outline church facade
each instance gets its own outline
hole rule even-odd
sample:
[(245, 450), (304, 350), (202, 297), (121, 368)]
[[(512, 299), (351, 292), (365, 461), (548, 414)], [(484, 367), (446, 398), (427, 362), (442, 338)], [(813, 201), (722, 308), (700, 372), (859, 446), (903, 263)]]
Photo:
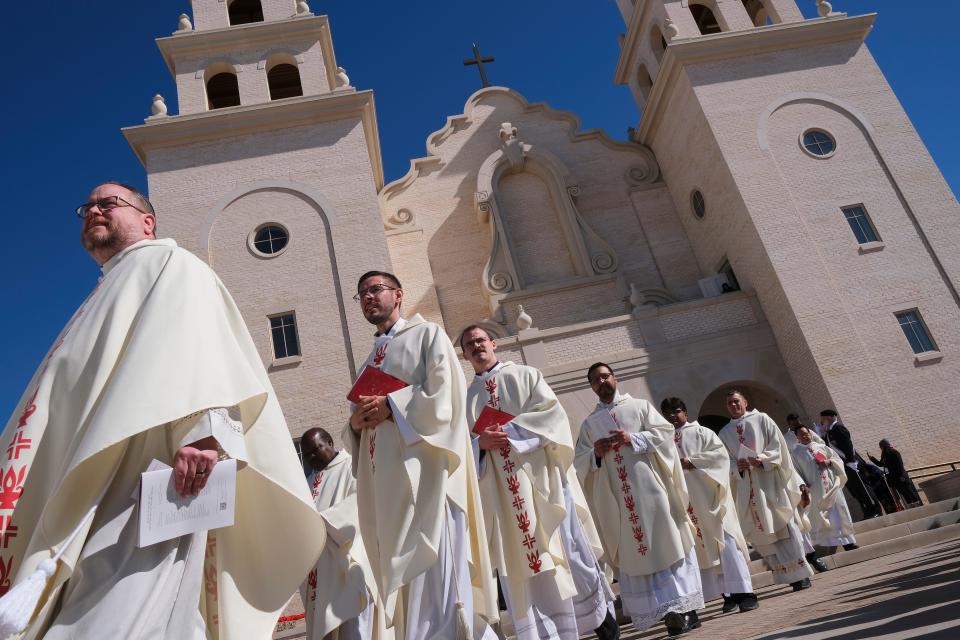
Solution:
[(179, 113), (171, 116), (159, 96), (146, 123), (123, 131), (147, 171), (150, 196), (160, 213), (160, 230), (211, 264), (234, 295), (273, 380), (294, 437), (315, 425), (337, 434), (348, 419), (347, 389), (372, 344), (372, 330), (351, 300), (359, 274), (374, 268), (394, 271), (405, 285), (405, 312), (440, 323), (454, 340), (465, 325), (478, 322), (499, 340), (501, 357), (541, 368), (577, 425), (596, 402), (584, 375), (589, 364), (602, 359), (616, 370), (623, 390), (655, 401), (678, 395), (705, 424), (723, 424), (725, 390), (734, 385), (781, 424), (790, 411), (813, 420), (822, 408), (836, 408), (865, 450), (888, 436), (915, 466), (957, 459), (953, 410), (960, 400), (960, 257), (949, 249), (960, 244), (957, 203), (863, 42), (875, 17), (836, 14), (822, 1), (820, 19), (804, 20), (793, 0), (617, 0), (627, 28), (614, 79), (630, 87), (641, 115), (629, 142), (581, 129), (577, 118), (500, 86), (481, 89), (427, 139), (427, 156), (413, 160), (406, 176), (384, 185), (373, 93), (356, 89), (336, 62), (328, 18), (312, 14), (304, 0), (192, 0), (193, 16), (181, 16), (178, 32), (157, 42), (177, 85)]

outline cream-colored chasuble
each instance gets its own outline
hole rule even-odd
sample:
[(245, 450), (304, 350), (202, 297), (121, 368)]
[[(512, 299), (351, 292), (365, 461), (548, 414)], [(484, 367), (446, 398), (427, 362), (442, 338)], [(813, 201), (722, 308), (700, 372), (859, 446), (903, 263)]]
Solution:
[[(3, 440), (21, 445), (4, 451), (0, 505), (5, 534), (0, 552), (0, 585), (5, 588), (33, 572), (41, 560), (50, 558), (93, 505), (98, 505), (96, 516), (68, 548), (50, 582), (28, 636), (42, 637), (65, 582), (73, 576), (108, 574), (108, 583), (97, 585), (98, 600), (90, 604), (63, 602), (85, 615), (77, 624), (91, 631), (102, 628), (104, 637), (157, 637), (144, 620), (174, 628), (190, 628), (189, 616), (202, 612), (199, 632), (213, 638), (238, 639), (269, 637), (280, 612), (322, 550), (325, 539), (322, 522), (313, 505), (282, 414), (259, 355), (232, 298), (209, 267), (170, 240), (146, 240), (127, 248), (104, 265), (102, 280), (74, 316), (43, 361), (5, 429)], [(109, 569), (113, 566), (130, 569), (157, 549), (136, 549), (135, 483), (154, 457), (170, 465), (181, 434), (170, 425), (183, 425), (185, 418), (223, 407), (242, 427), (246, 464), (238, 471), (235, 525), (217, 530), (207, 545), (199, 534), (169, 541), (169, 551), (153, 569), (125, 576)], [(188, 580), (199, 580), (202, 572), (205, 595), (192, 605), (181, 597), (195, 588)], [(107, 611), (111, 599), (122, 600), (124, 606)], [(58, 620), (57, 624), (69, 634), (71, 620)], [(169, 618), (182, 610), (189, 619)]]
[[(829, 546), (841, 543), (841, 537), (848, 543), (853, 541), (854, 531), (852, 520), (842, 491), (847, 479), (844, 462), (836, 452), (817, 438), (808, 445), (804, 445), (795, 439), (791, 444), (791, 450), (797, 470), (810, 492), (810, 505), (803, 511), (809, 521), (809, 530), (814, 543)], [(817, 464), (818, 457), (824, 460), (828, 466), (822, 467)]]
[(597, 469), (593, 448), (594, 440), (587, 420), (582, 427), (577, 446), (577, 469), (582, 477), (593, 476), (584, 484), (590, 487), (592, 503), (597, 512), (597, 520), (609, 561), (621, 571), (631, 575), (648, 575), (666, 569), (685, 558), (693, 545), (695, 532), (687, 512), (689, 498), (673, 437), (674, 428), (647, 401), (633, 398), (626, 394), (618, 394), (611, 407), (598, 406), (594, 412), (609, 412), (618, 427), (631, 434), (641, 434), (651, 447), (649, 452), (636, 453), (631, 445), (624, 445), (606, 453)]
[[(800, 500), (800, 492), (789, 451), (783, 436), (775, 423), (769, 416), (754, 409), (747, 412), (739, 419), (731, 420), (721, 431), (719, 435), (731, 457), (731, 486), (734, 491), (742, 530), (746, 539), (754, 544), (770, 544), (783, 538), (783, 531), (795, 516), (795, 509)], [(740, 473), (736, 466), (739, 453), (746, 449), (755, 452), (762, 465)]]
[[(600, 540), (575, 473), (573, 435), (565, 412), (539, 370), (507, 361), (488, 372), (475, 377), (467, 392), (468, 424), (473, 425), (486, 405), (515, 416), (511, 423), (539, 441), (539, 446), (518, 450), (510, 446), (487, 452), (480, 487), (487, 533), (494, 564), (501, 579), (508, 583), (512, 611), (523, 612), (533, 605), (527, 599), (528, 594), (536, 595), (536, 590), (525, 584), (535, 577), (553, 573), (558, 598), (571, 599), (578, 595), (564, 545), (561, 525), (566, 517), (575, 517), (595, 558), (603, 553)], [(569, 515), (565, 502), (564, 488), (570, 491), (576, 513)], [(601, 588), (604, 578), (597, 574), (596, 581)], [(589, 632), (600, 625), (592, 623)]]
[[(450, 510), (458, 510), (465, 518), (469, 540), (465, 540), (470, 576), (458, 576), (458, 582), (471, 581), (474, 612), (489, 622), (497, 619), (498, 614), (476, 476), (466, 417), (464, 376), (453, 346), (440, 327), (417, 316), (398, 322), (387, 335), (379, 336), (365, 366), (377, 366), (387, 373), (408, 383), (408, 387), (388, 395), (394, 418), (357, 435), (346, 425), (343, 440), (352, 451), (357, 479), (360, 529), (390, 624), (397, 617), (399, 589), (434, 567), (441, 553), (453, 552), (457, 542), (443, 535)], [(437, 602), (423, 602), (421, 608), (435, 607)]]
[(725, 533), (732, 537), (741, 551), (748, 556), (748, 550), (742, 534), (730, 486), (730, 457), (724, 445), (713, 431), (694, 422), (689, 422), (674, 431), (674, 439), (680, 456), (687, 459), (694, 465), (694, 469), (683, 469), (690, 500), (689, 514), (696, 529), (695, 545), (699, 567), (704, 569), (719, 566), (725, 545)]
[(342, 449), (322, 471), (312, 473), (308, 479), (317, 509), (327, 524), (328, 544), (300, 590), (305, 609), (307, 625), (307, 640), (341, 640), (345, 638), (362, 637), (367, 640), (384, 638), (384, 628), (376, 628), (371, 600), (376, 587), (362, 541), (356, 530), (356, 523), (358, 519), (355, 482), (350, 454)]

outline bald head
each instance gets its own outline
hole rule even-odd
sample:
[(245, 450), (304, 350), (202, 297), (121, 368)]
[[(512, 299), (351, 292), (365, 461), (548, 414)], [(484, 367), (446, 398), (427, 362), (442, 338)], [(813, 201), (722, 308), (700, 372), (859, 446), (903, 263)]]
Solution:
[(93, 189), (82, 207), (83, 219), (81, 238), (82, 243), (87, 252), (101, 265), (124, 249), (142, 240), (155, 238), (156, 216), (151, 205), (144, 195), (132, 187), (114, 182), (105, 182)]

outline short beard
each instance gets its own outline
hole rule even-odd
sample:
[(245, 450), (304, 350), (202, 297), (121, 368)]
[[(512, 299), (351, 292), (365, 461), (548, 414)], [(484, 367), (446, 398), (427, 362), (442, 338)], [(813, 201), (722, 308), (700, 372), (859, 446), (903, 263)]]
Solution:
[(89, 252), (98, 249), (112, 249), (118, 247), (121, 241), (120, 233), (115, 229), (107, 227), (108, 233), (105, 235), (99, 235), (91, 238), (85, 232), (82, 237), (82, 243), (85, 249)]
[(369, 316), (364, 315), (368, 322), (373, 325), (378, 325), (388, 320), (393, 311), (393, 309), (375, 315)]

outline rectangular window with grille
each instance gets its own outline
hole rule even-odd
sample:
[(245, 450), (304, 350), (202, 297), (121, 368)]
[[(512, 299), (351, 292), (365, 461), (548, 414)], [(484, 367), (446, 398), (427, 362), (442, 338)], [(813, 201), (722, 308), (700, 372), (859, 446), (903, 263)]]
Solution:
[(277, 359), (301, 355), (295, 316), (294, 312), (270, 317), (269, 317), (274, 349), (274, 357)]
[(918, 310), (915, 309), (898, 313), (896, 315), (900, 325), (914, 353), (918, 354), (928, 352), (937, 351), (937, 347), (930, 336)]
[(865, 209), (862, 205), (859, 205), (842, 208), (844, 215), (859, 244), (863, 244), (880, 241), (878, 235)]

